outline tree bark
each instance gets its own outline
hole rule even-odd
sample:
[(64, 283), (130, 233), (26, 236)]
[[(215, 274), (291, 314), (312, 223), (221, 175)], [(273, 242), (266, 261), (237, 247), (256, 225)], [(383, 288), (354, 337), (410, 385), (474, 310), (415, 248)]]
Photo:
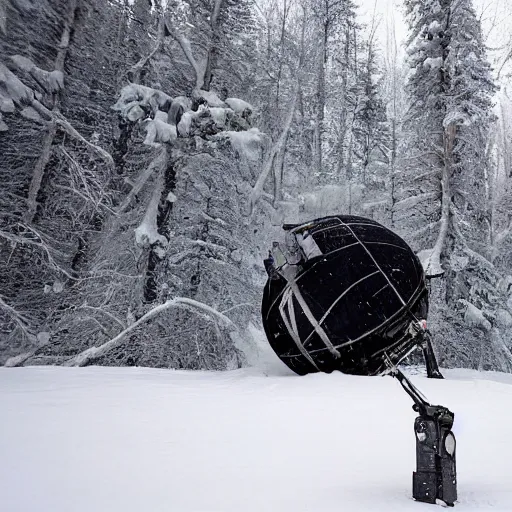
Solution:
[(276, 104), (276, 111), (279, 112), (280, 104), (279, 102), (280, 98), (280, 92), (281, 80), (283, 69), (284, 47), (286, 25), (289, 9), (290, 7), (287, 0), (284, 0), (283, 11), (283, 17), (281, 25), (281, 30), (279, 46), (279, 64), (277, 76)]
[(27, 203), (28, 204), (28, 208), (24, 215), (24, 221), (29, 224), (33, 221), (37, 208), (37, 198), (39, 191), (40, 191), (45, 169), (50, 159), (53, 143), (56, 133), (56, 124), (55, 120), (50, 120), (47, 126), (47, 131), (44, 137), (42, 151), (36, 163), (29, 188)]
[(165, 35), (165, 21), (162, 13), (159, 23), (156, 42), (153, 48), (150, 53), (143, 57), (135, 64), (131, 67), (128, 73), (128, 77), (132, 82), (137, 84), (140, 83), (140, 75), (142, 70), (155, 54), (159, 51), (163, 44)]
[(393, 102), (393, 117), (391, 121), (391, 137), (392, 135), (391, 144), (390, 173), (391, 185), (391, 198), (390, 221), (390, 225), (392, 229), (394, 226), (394, 212), (396, 201), (396, 163), (397, 151), (396, 116), (396, 104), (394, 99)]
[(457, 129), (456, 124), (452, 123), (444, 129), (443, 137), (444, 155), (444, 165), (442, 171), (441, 185), (442, 189), (440, 230), (433, 250), (429, 259), (429, 263), (426, 270), (428, 275), (430, 269), (430, 273), (436, 275), (442, 270), (441, 260), (441, 256), (445, 247), (447, 237), (449, 232), (450, 218), (450, 207), (451, 203), (450, 190), (450, 182), (453, 166), (453, 152)]
[(340, 126), (337, 144), (337, 156), (338, 160), (337, 169), (337, 177), (340, 181), (346, 164), (345, 157), (345, 151), (346, 135), (348, 128), (348, 74), (350, 50), (350, 33), (349, 29), (346, 29), (345, 34), (344, 57), (344, 62), (340, 62), (343, 67), (341, 94), (342, 104), (340, 119)]
[[(327, 59), (327, 42), (329, 26), (329, 22), (326, 18), (320, 25), (319, 41), (320, 45), (318, 57), (318, 67), (317, 98), (317, 106), (314, 137), (315, 143), (315, 171), (317, 175), (321, 175), (323, 171), (323, 150), (322, 146), (323, 136), (323, 126), (325, 115), (326, 93), (326, 85), (325, 70)], [(324, 14), (327, 19), (328, 12)]]
[(286, 151), (286, 146), (289, 134), (289, 132), (287, 132), (283, 143), (280, 149), (275, 158), (274, 165), (274, 207), (277, 208), (278, 204), (281, 199), (282, 193), (282, 186), (284, 175), (284, 163)]
[(219, 35), (219, 31), (218, 20), (223, 1), (224, 0), (215, 0), (215, 2), (211, 16), (210, 26), (211, 30), (211, 37), (206, 62), (204, 78), (204, 84), (203, 86), (204, 90), (209, 91), (213, 77), (213, 70), (215, 66), (218, 51)]

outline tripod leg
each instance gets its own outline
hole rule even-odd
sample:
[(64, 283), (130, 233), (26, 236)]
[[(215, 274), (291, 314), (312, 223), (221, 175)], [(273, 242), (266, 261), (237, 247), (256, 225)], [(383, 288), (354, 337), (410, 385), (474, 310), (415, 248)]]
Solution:
[(434, 353), (430, 334), (428, 331), (424, 332), (422, 337), (421, 346), (425, 360), (428, 378), (444, 379), (441, 373)]

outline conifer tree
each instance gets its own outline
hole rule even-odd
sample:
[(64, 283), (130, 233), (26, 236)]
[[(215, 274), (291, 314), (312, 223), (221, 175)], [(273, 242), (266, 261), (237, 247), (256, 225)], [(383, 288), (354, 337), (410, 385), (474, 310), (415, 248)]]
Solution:
[[(408, 87), (411, 102), (408, 117), (408, 128), (414, 139), (413, 157), (419, 165), (418, 174), (426, 172), (424, 177), (413, 176), (415, 182), (408, 189), (408, 198), (415, 195), (415, 201), (410, 201), (417, 209), (417, 214), (428, 227), (429, 242), (435, 244), (430, 261), (434, 273), (440, 272), (440, 259), (453, 239), (455, 226), (450, 210), (456, 207), (462, 217), (469, 217), (478, 224), (471, 226), (473, 238), (477, 227), (480, 240), (485, 240), (484, 206), (477, 188), (484, 186), (486, 139), (492, 119), (491, 100), (494, 89), (482, 39), (481, 30), (470, 0), (407, 0), (405, 4), (411, 31), (408, 43), (409, 68)], [(441, 203), (437, 202), (441, 188)]]
[(402, 197), (395, 205), (396, 219), (400, 219), (402, 228), (412, 235), (416, 249), (420, 249), (428, 276), (443, 276), (433, 287), (434, 318), (446, 364), (462, 364), (484, 367), (498, 363), (503, 368), (510, 366), (512, 357), (503, 340), (504, 332), (500, 331), (497, 312), (501, 300), (495, 286), (500, 276), (486, 257), (490, 238), (490, 219), (487, 211), (490, 165), (487, 153), (488, 137), (493, 120), (492, 97), (495, 90), (478, 20), (470, 0), (405, 0), (410, 32), (407, 51), (410, 68), (407, 85), (410, 98), (410, 106), (406, 123), (409, 139), (407, 155), (403, 162)]
[(370, 164), (374, 161), (385, 162), (387, 158), (389, 139), (389, 131), (387, 115), (381, 92), (382, 82), (377, 78), (380, 73), (377, 56), (372, 34), (369, 41), (365, 43), (366, 51), (359, 74), (359, 79), (361, 94), (354, 125), (355, 144), (355, 154), (360, 162), (362, 182), (366, 183), (368, 176)]

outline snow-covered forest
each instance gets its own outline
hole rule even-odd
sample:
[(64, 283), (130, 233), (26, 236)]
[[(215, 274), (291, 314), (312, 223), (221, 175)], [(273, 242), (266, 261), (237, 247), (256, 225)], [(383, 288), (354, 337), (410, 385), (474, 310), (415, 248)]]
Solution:
[(0, 364), (10, 366), (53, 364), (135, 366), (215, 370), (241, 368), (257, 356), (261, 337), (260, 300), (266, 277), (262, 262), (285, 222), (297, 222), (335, 213), (349, 213), (372, 218), (400, 234), (419, 255), (431, 280), (430, 325), (440, 366), (512, 372), (512, 88), (512, 7), (507, 0), (407, 0), (390, 2), (339, 0), (0, 0)]

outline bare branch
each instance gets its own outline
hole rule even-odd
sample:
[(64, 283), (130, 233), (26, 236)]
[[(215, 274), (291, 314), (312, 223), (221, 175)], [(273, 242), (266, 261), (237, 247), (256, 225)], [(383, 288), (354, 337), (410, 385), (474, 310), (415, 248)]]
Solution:
[(197, 61), (194, 56), (190, 42), (174, 25), (169, 16), (166, 16), (165, 21), (165, 26), (170, 35), (177, 41), (186, 57), (196, 73), (196, 89), (202, 89), (204, 85), (205, 68), (205, 64)]
[(30, 321), (10, 305), (6, 303), (2, 296), (0, 296), (0, 309), (10, 317), (26, 335), (31, 335), (28, 326)]
[(114, 315), (111, 313), (101, 308), (97, 307), (89, 306), (85, 304), (76, 309), (85, 309), (99, 312), (109, 317), (110, 318), (119, 325), (122, 329), (126, 329), (126, 325)]

